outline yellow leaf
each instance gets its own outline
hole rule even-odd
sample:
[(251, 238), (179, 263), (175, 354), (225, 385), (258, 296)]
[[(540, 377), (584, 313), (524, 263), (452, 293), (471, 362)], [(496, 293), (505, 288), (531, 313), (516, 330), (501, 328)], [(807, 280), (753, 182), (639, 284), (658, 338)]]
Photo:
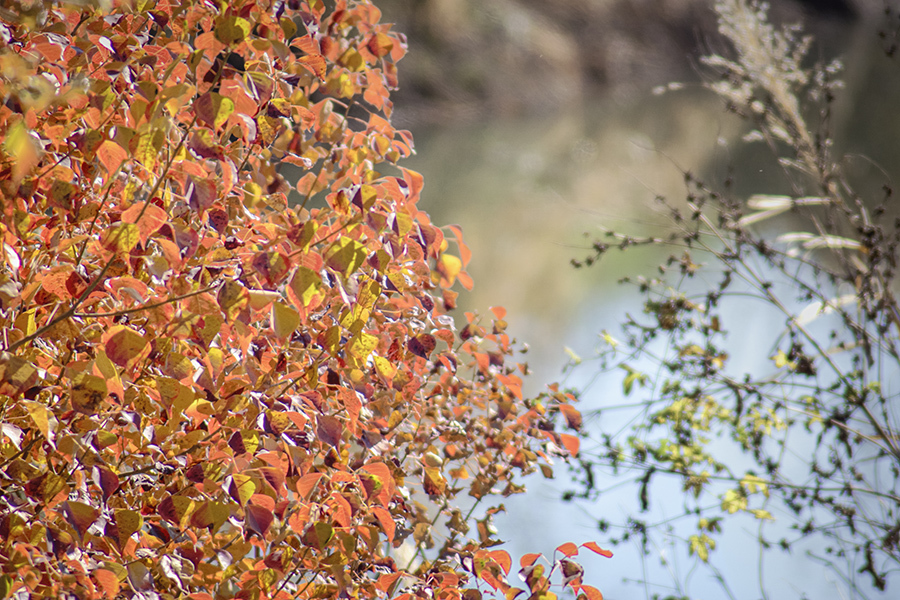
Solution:
[(378, 341), (378, 337), (370, 334), (360, 333), (353, 338), (347, 350), (349, 355), (356, 360), (356, 366), (361, 367), (366, 361), (373, 350), (377, 347)]
[(115, 520), (118, 531), (119, 542), (120, 546), (124, 546), (128, 539), (135, 533), (140, 530), (143, 524), (143, 518), (139, 512), (132, 510), (121, 509), (115, 511)]
[(262, 310), (269, 306), (273, 301), (281, 298), (281, 294), (279, 292), (264, 290), (249, 290), (250, 300), (250, 307), (254, 310)]
[(238, 473), (232, 476), (232, 489), (234, 490), (233, 495), (237, 495), (242, 506), (246, 504), (256, 491), (257, 487), (255, 483), (250, 476)]
[(297, 268), (290, 281), (290, 288), (299, 304), (306, 308), (312, 307), (313, 303), (318, 304), (317, 300), (321, 283), (321, 278), (317, 273), (306, 267), (301, 267)]
[(336, 271), (348, 277), (361, 266), (367, 254), (366, 247), (362, 244), (348, 237), (341, 237), (330, 250), (325, 258), (327, 266)]
[(137, 244), (140, 240), (140, 230), (137, 224), (121, 222), (116, 226), (111, 228), (106, 231), (101, 239), (101, 244), (104, 249), (117, 254), (124, 255), (130, 252)]
[(29, 131), (21, 119), (9, 128), (3, 144), (6, 154), (13, 159), (12, 180), (17, 183), (36, 166), (40, 159), (40, 151), (37, 141)]
[(438, 272), (446, 282), (445, 286), (451, 286), (462, 269), (462, 262), (458, 257), (448, 254), (443, 254), (441, 257), (437, 267)]
[(38, 429), (48, 441), (53, 442), (58, 421), (45, 405), (34, 401), (24, 401), (22, 402)]
[(300, 316), (298, 312), (292, 308), (280, 302), (274, 302), (272, 305), (271, 314), (272, 326), (276, 336), (283, 340), (288, 338), (296, 330), (300, 323)]
[(83, 414), (95, 414), (108, 394), (108, 390), (105, 378), (93, 375), (81, 373), (73, 378), (72, 382), (70, 400), (73, 409)]

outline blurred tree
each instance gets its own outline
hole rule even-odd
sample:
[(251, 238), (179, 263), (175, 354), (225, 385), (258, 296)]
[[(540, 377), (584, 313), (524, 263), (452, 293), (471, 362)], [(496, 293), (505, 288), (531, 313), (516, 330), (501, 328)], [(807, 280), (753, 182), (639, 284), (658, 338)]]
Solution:
[[(729, 597), (749, 597), (733, 589), (715, 566), (714, 551), (725, 528), (752, 519), (758, 523), (760, 595), (768, 594), (762, 571), (765, 556), (800, 546), (841, 576), (850, 596), (866, 597), (895, 584), (900, 558), (900, 307), (897, 300), (900, 221), (889, 183), (878, 197), (861, 197), (835, 151), (829, 128), (832, 104), (840, 87), (840, 63), (806, 66), (811, 40), (794, 28), (775, 29), (768, 21), (765, 6), (748, 0), (717, 0), (720, 31), (733, 47), (733, 57), (711, 56), (704, 60), (719, 76), (709, 86), (754, 127), (746, 140), (762, 142), (774, 151), (792, 189), (786, 196), (756, 195), (744, 202), (730, 196), (728, 182), (720, 192), (685, 172), (688, 195), (684, 203), (666, 203), (676, 231), (666, 238), (638, 238), (611, 231), (594, 243), (594, 253), (574, 266), (590, 265), (613, 249), (659, 244), (677, 248), (654, 278), (630, 277), (644, 296), (643, 316), (626, 316), (622, 335), (602, 334), (606, 345), (599, 358), (602, 369), (624, 370), (623, 393), (635, 399), (623, 429), (612, 408), (586, 416), (593, 445), (582, 451), (581, 489), (567, 495), (593, 499), (627, 475), (634, 484), (639, 508), (623, 526), (617, 541), (638, 538), (646, 552), (667, 535), (681, 539), (687, 552), (710, 566)], [(754, 323), (752, 339), (735, 339), (726, 329), (758, 318), (758, 313), (779, 315), (777, 324)], [(737, 352), (745, 364), (770, 343), (768, 366), (746, 372), (732, 367)], [(685, 493), (677, 502), (658, 491), (673, 478)], [(681, 515), (654, 526), (654, 505)], [(898, 14), (888, 10), (886, 32), (897, 26)], [(679, 596), (690, 596), (684, 581), (678, 581)], [(746, 563), (749, 553), (743, 547), (739, 560)], [(784, 526), (767, 525), (777, 518)]]

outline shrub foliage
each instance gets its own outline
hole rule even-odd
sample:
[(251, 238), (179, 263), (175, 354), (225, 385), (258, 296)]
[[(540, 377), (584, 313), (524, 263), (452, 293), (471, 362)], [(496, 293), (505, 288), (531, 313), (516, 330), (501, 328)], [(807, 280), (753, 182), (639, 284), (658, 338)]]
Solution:
[[(379, 10), (368, 1), (116, 1), (106, 2), (23, 2), (0, 8), (0, 291), (2, 436), (0, 442), (0, 596), (103, 598), (479, 598), (482, 590), (515, 596), (526, 591), (505, 583), (511, 562), (490, 522), (496, 496), (522, 492), (513, 475), (548, 468), (552, 457), (578, 453), (577, 437), (554, 430), (547, 415), (561, 410), (575, 427), (579, 418), (568, 397), (552, 389), (537, 399), (522, 399), (523, 366), (515, 363), (501, 307), (485, 322), (471, 314), (459, 329), (448, 313), (455, 307), (454, 283), (472, 286), (464, 268), (470, 257), (458, 227), (437, 228), (417, 206), (423, 178), (395, 163), (412, 152), (411, 136), (392, 127), (389, 91), (397, 86), (396, 62), (405, 54), (404, 38), (379, 21)], [(558, 551), (567, 557), (546, 572), (535, 554), (522, 559), (528, 596), (549, 599), (551, 573), (592, 600), (600, 593), (582, 582), (570, 543)]]

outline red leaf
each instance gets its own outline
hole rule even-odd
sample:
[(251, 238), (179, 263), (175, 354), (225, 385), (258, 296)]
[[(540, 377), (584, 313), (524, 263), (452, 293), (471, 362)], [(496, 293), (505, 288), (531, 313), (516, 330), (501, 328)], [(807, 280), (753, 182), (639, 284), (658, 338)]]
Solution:
[(232, 450), (236, 456), (243, 454), (247, 451), (245, 445), (243, 441), (243, 437), (240, 431), (235, 431), (229, 439), (228, 445)]
[(343, 426), (340, 420), (335, 417), (324, 415), (317, 415), (317, 436), (322, 442), (332, 446), (338, 449), (343, 433)]
[(66, 501), (63, 506), (66, 519), (69, 523), (76, 531), (82, 539), (90, 527), (96, 520), (99, 512), (94, 508), (84, 503), (73, 501)]
[(598, 546), (595, 542), (592, 541), (582, 544), (582, 547), (585, 547), (594, 552), (605, 557), (610, 558), (614, 555), (611, 551), (604, 549)]
[(235, 104), (231, 99), (214, 92), (207, 92), (197, 98), (194, 104), (194, 109), (198, 119), (202, 123), (214, 129), (216, 129), (223, 124), (235, 109)]
[(102, 489), (104, 501), (108, 500), (119, 487), (119, 479), (117, 475), (106, 467), (98, 466), (94, 466), (93, 473), (94, 482)]
[(578, 554), (578, 547), (574, 543), (568, 542), (570, 543), (565, 543), (557, 547), (556, 551), (561, 553), (568, 557), (574, 556)]
[(428, 359), (430, 354), (434, 349), (436, 345), (435, 337), (429, 334), (425, 334), (423, 333), (409, 339), (407, 347), (410, 352), (425, 359)]
[(248, 504), (245, 508), (245, 525), (252, 531), (264, 538), (274, 518), (272, 511), (264, 507), (252, 504)]
[(136, 331), (123, 325), (116, 325), (111, 328), (102, 336), (102, 340), (105, 345), (105, 353), (110, 360), (121, 367), (129, 368), (142, 359), (145, 353), (151, 349), (146, 339)]

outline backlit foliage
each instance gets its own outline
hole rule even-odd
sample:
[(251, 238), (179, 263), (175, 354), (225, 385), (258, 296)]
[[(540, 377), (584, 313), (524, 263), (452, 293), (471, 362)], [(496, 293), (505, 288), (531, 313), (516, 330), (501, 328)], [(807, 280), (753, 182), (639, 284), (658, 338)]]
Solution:
[[(392, 127), (390, 94), (406, 44), (369, 1), (137, 1), (20, 3), (0, 8), (0, 233), (0, 292), (2, 436), (0, 440), (0, 597), (155, 598), (479, 598), (482, 590), (513, 598), (524, 592), (505, 583), (511, 557), (496, 546), (491, 497), (524, 491), (513, 478), (578, 451), (577, 437), (555, 431), (547, 416), (558, 410), (576, 419), (569, 397), (552, 389), (540, 399), (522, 399), (523, 366), (515, 363), (501, 307), (486, 322), (471, 314), (459, 329), (447, 313), (455, 307), (454, 283), (472, 286), (465, 269), (470, 256), (458, 227), (438, 228), (417, 207), (423, 178), (395, 163), (413, 151), (410, 134)], [(551, 598), (550, 573), (591, 600), (600, 592), (581, 584), (580, 567), (567, 558), (538, 573), (533, 556), (524, 579), (533, 598)]]

